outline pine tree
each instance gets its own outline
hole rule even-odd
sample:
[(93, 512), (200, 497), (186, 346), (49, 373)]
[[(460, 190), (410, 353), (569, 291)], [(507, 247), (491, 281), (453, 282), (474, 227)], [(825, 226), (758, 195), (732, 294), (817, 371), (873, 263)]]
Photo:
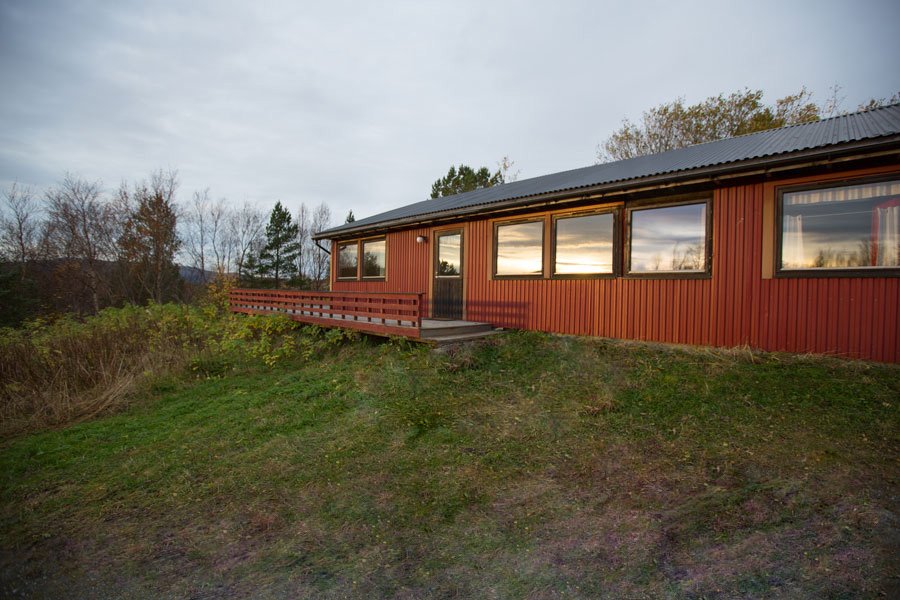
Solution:
[(274, 287), (278, 289), (283, 279), (288, 279), (295, 275), (297, 270), (296, 260), (300, 250), (298, 239), (299, 230), (297, 224), (293, 222), (291, 214), (279, 201), (272, 211), (269, 222), (265, 229), (266, 243), (258, 258), (261, 270), (263, 273), (274, 277)]
[(458, 168), (451, 166), (446, 176), (435, 181), (432, 186), (431, 198), (438, 198), (457, 194), (504, 183), (504, 173), (501, 169), (492, 174), (486, 167), (482, 167), (476, 171), (467, 165), (461, 164)]

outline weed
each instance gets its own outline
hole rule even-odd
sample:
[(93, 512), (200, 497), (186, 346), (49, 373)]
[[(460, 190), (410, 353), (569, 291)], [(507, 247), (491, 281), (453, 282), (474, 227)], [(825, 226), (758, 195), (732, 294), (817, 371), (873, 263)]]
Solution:
[(233, 369), (233, 364), (227, 357), (207, 351), (203, 351), (190, 359), (188, 367), (191, 373), (200, 378), (219, 378), (223, 377)]

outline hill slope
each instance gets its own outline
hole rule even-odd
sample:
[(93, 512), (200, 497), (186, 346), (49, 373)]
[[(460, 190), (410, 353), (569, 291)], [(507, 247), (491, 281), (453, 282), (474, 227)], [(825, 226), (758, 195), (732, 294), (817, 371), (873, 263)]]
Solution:
[(0, 595), (122, 597), (568, 597), (872, 597), (897, 591), (900, 368), (822, 359), (689, 350), (511, 332), (478, 346), (443, 355), (398, 344), (357, 341), (323, 355), (281, 362), (271, 369), (248, 364), (194, 369), (202, 376), (158, 380), (143, 402), (119, 415), (5, 442), (1, 450)]

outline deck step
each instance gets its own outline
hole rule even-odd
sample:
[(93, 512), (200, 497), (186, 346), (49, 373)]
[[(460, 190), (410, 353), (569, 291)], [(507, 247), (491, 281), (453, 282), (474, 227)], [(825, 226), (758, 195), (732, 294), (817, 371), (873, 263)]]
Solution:
[(492, 325), (485, 323), (473, 323), (462, 324), (449, 324), (446, 326), (423, 326), (420, 334), (423, 339), (433, 339), (443, 337), (489, 332), (493, 329)]
[(435, 337), (421, 338), (424, 341), (440, 346), (466, 342), (478, 340), (498, 334), (501, 331), (495, 330), (477, 331), (476, 332)]

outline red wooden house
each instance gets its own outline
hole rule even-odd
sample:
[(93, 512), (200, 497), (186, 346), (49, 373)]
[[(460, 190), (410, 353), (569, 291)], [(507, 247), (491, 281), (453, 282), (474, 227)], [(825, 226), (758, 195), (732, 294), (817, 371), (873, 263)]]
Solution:
[(426, 200), (324, 231), (315, 237), (332, 241), (332, 292), (421, 294), (417, 317), (463, 319), (497, 326), (571, 334), (689, 344), (829, 354), (900, 363), (900, 104), (883, 108), (510, 183), (444, 198)]

